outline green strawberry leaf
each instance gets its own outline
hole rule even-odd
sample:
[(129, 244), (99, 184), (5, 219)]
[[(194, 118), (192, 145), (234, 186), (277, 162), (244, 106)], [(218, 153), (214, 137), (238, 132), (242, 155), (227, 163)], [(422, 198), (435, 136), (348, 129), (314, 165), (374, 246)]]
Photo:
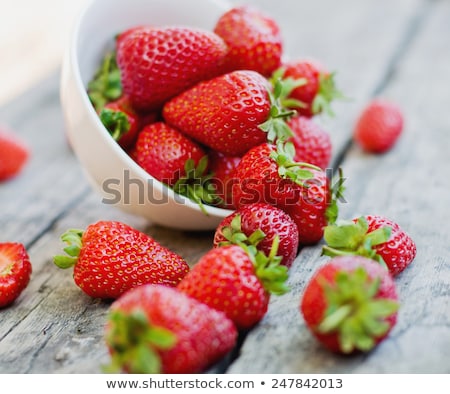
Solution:
[(130, 127), (130, 123), (127, 116), (124, 112), (110, 109), (111, 108), (103, 108), (100, 113), (100, 119), (104, 126), (108, 130), (112, 137), (115, 141), (119, 141), (120, 138), (129, 131)]
[(331, 108), (331, 102), (337, 99), (346, 99), (342, 92), (337, 89), (335, 81), (335, 73), (325, 74), (321, 73), (319, 77), (319, 88), (318, 92), (315, 97), (312, 104), (312, 111), (314, 114), (325, 113), (330, 116), (334, 116), (334, 113)]
[(380, 278), (371, 279), (363, 267), (358, 267), (353, 272), (338, 271), (332, 284), (324, 279), (320, 283), (324, 290), (327, 306), (323, 319), (316, 329), (318, 333), (327, 334), (337, 333), (341, 349), (345, 353), (350, 353), (355, 350), (370, 351), (375, 345), (375, 339), (385, 334), (390, 327), (386, 319), (398, 310), (399, 304), (393, 300), (376, 298), (381, 284)]
[(54, 261), (55, 265), (62, 269), (66, 269), (72, 267), (76, 264), (80, 252), (82, 247), (82, 237), (85, 230), (77, 229), (70, 229), (61, 235), (61, 240), (68, 245), (63, 249), (68, 255), (60, 255), (54, 256)]

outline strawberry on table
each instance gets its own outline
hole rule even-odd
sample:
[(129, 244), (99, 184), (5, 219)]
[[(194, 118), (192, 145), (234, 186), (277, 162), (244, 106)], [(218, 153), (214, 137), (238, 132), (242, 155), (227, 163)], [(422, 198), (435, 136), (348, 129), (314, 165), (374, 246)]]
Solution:
[(61, 238), (68, 245), (64, 250), (68, 255), (55, 256), (54, 261), (59, 268), (67, 268), (74, 267), (73, 275), (75, 283), (89, 296), (98, 298), (111, 299), (117, 298), (129, 289), (148, 283), (153, 283), (176, 286), (189, 270), (189, 266), (180, 256), (161, 245), (151, 237), (123, 223), (115, 221), (100, 221), (90, 225), (84, 230), (72, 229), (63, 234)]
[(11, 132), (0, 128), (0, 182), (14, 177), (19, 174), (22, 169), (28, 160), (30, 154), (30, 150), (24, 142)]
[(323, 248), (323, 253), (330, 256), (347, 255), (360, 255), (377, 261), (388, 268), (389, 272), (394, 276), (403, 271), (414, 259), (416, 255), (416, 247), (415, 243), (412, 239), (398, 224), (387, 218), (377, 215), (367, 215), (356, 218), (351, 221), (330, 225), (325, 228), (324, 238), (327, 244)]
[(153, 27), (139, 26), (121, 36), (117, 43), (117, 61), (121, 74), (121, 79), (124, 93), (130, 96), (132, 104), (139, 110), (156, 110), (162, 107), (166, 101), (199, 82), (221, 74), (227, 47), (221, 38), (212, 32), (190, 27)]
[(288, 275), (286, 266), (280, 265), (281, 257), (277, 256), (277, 240), (275, 240), (273, 249), (268, 256), (249, 247), (244, 250), (243, 246), (231, 245), (215, 248), (206, 253), (196, 264), (185, 278), (178, 285), (179, 290), (211, 307), (223, 312), (230, 318), (239, 329), (248, 329), (258, 323), (264, 316), (267, 311), (270, 294), (283, 294), (288, 290), (285, 283)]
[(8, 242), (4, 243), (0, 243), (0, 308), (7, 306), (14, 302), (28, 285), (32, 271), (32, 266), (30, 262), (28, 254), (23, 244), (19, 243)]
[(234, 156), (240, 156), (246, 153), (249, 149), (266, 141), (269, 136), (290, 133), (284, 120), (287, 116), (292, 115), (292, 111), (285, 111), (277, 106), (270, 94), (268, 81), (260, 74), (254, 71), (244, 70), (239, 70), (200, 83), (182, 93), (165, 104), (163, 111), (163, 117), (168, 124), (178, 129), (192, 138), (209, 147), (224, 154)]
[(401, 110), (396, 104), (380, 99), (375, 99), (366, 106), (360, 115), (355, 125), (353, 138), (365, 151), (375, 153), (383, 153), (392, 148), (402, 133), (404, 120)]
[(263, 203), (256, 203), (241, 207), (241, 208), (225, 218), (219, 225), (216, 230), (214, 238), (214, 247), (218, 247), (226, 244), (238, 244), (242, 242), (255, 245), (257, 249), (268, 255), (270, 253), (274, 239), (278, 236), (279, 242), (277, 255), (282, 257), (280, 264), (290, 267), (297, 255), (299, 238), (297, 226), (288, 214), (279, 208)]
[(201, 146), (174, 128), (163, 122), (156, 122), (143, 128), (139, 134), (135, 147), (136, 162), (151, 175), (158, 180), (172, 187), (178, 193), (189, 197), (203, 207), (202, 203), (213, 204), (219, 201), (214, 185), (210, 181), (208, 173), (208, 156)]
[(239, 6), (231, 9), (221, 16), (215, 26), (214, 32), (224, 40), (228, 47), (225, 64), (228, 71), (239, 70), (253, 70), (258, 72), (267, 77), (280, 66), (283, 46), (280, 28), (274, 19), (254, 8), (249, 6)]
[[(305, 245), (317, 243), (323, 237), (323, 228), (329, 223), (333, 223), (337, 216), (337, 197), (342, 191), (340, 187), (335, 190), (331, 187), (324, 171), (317, 167), (308, 163), (294, 162), (295, 151), (291, 143), (273, 145), (265, 143), (253, 148), (243, 157), (236, 170), (235, 175), (238, 181), (233, 188), (233, 196), (238, 208), (250, 204), (259, 202), (270, 204), (282, 209), (288, 213), (297, 225), (299, 234), (299, 245)], [(339, 181), (337, 186), (342, 186)]]
[(387, 336), (396, 323), (399, 304), (395, 284), (388, 271), (372, 260), (359, 256), (340, 256), (332, 259), (319, 268), (307, 285), (300, 303), (300, 309), (307, 326), (318, 340), (327, 348), (333, 352), (349, 354), (359, 351), (366, 352), (370, 351)]
[(290, 119), (287, 122), (294, 136), (289, 139), (293, 144), (295, 148), (295, 153), (294, 160), (297, 162), (306, 162), (317, 166), (324, 170), (328, 167), (331, 158), (332, 148), (331, 140), (329, 134), (317, 123), (312, 119), (302, 116), (296, 116)]
[(276, 80), (280, 78), (304, 82), (297, 85), (294, 89), (284, 92), (285, 95), (284, 100), (286, 106), (291, 106), (296, 109), (299, 115), (310, 117), (324, 112), (332, 115), (331, 104), (332, 100), (344, 98), (342, 93), (337, 89), (334, 78), (334, 74), (329, 72), (321, 65), (315, 61), (304, 59), (299, 59), (287, 62), (274, 72), (272, 79)]
[(203, 304), (173, 288), (160, 285), (143, 285), (126, 293), (111, 305), (105, 329), (105, 340), (111, 356), (111, 363), (106, 370), (110, 372), (179, 374), (184, 373), (200, 373), (226, 355), (236, 345), (237, 331), (232, 322), (222, 313)]

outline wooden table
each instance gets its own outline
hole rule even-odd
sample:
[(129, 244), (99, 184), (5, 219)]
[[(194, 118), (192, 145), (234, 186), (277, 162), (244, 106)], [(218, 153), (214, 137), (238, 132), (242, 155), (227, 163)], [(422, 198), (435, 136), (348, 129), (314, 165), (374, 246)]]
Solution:
[[(350, 218), (360, 214), (375, 213), (384, 215), (400, 223), (417, 243), (418, 253), (414, 263), (396, 279), (401, 301), (398, 323), (388, 339), (370, 354), (344, 358), (330, 354), (321, 348), (306, 329), (297, 308), (304, 286), (316, 268), (327, 259), (320, 256), (320, 245), (303, 249), (292, 267), (289, 281), (292, 289), (287, 295), (272, 298), (268, 313), (261, 323), (241, 339), (240, 348), (211, 371), (237, 373), (450, 373), (450, 179), (450, 115), (450, 1), (401, 0), (397, 1), (365, 0), (285, 0), (277, 2), (252, 0), (246, 3), (254, 3), (274, 16), (283, 30), (287, 55), (291, 57), (313, 57), (337, 72), (338, 83), (352, 100), (335, 106), (336, 118), (322, 122), (332, 135), (334, 148), (333, 168), (342, 167), (346, 177), (346, 203), (341, 205), (341, 218)], [(91, 190), (77, 161), (66, 143), (58, 93), (59, 75), (54, 75), (0, 110), (0, 122), (10, 124), (30, 145), (34, 154), (24, 172), (14, 180), (0, 185), (0, 242), (11, 241), (24, 242), (29, 252), (34, 267), (30, 285), (12, 306), (0, 311), (0, 373), (99, 373), (108, 356), (103, 340), (103, 327), (109, 303), (87, 297), (75, 286), (70, 271), (57, 270), (51, 258), (61, 250), (60, 234), (69, 227), (84, 227), (100, 219), (121, 220), (149, 234), (184, 257), (192, 264), (211, 246), (212, 232), (196, 233), (182, 232), (156, 226), (101, 203), (101, 198)], [(382, 96), (396, 102), (403, 108), (406, 119), (405, 131), (396, 148), (382, 156), (366, 155), (350, 142), (351, 129), (359, 110), (372, 96)]]

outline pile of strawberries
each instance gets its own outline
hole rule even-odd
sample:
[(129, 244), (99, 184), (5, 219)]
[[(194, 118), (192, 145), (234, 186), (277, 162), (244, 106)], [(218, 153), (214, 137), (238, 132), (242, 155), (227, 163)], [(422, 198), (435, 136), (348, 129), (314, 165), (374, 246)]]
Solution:
[[(195, 373), (203, 371), (223, 357), (235, 347), (239, 332), (245, 332), (259, 323), (266, 313), (271, 296), (287, 293), (289, 271), (301, 247), (324, 241), (323, 254), (332, 258), (317, 270), (304, 290), (300, 302), (300, 313), (316, 338), (332, 351), (346, 353), (370, 350), (387, 336), (395, 323), (399, 304), (393, 278), (407, 267), (415, 257), (416, 247), (412, 240), (397, 224), (386, 218), (372, 215), (337, 222), (337, 200), (342, 192), (342, 181), (332, 188), (324, 170), (330, 162), (331, 146), (329, 135), (312, 119), (314, 115), (330, 111), (330, 101), (341, 96), (335, 87), (332, 74), (311, 61), (301, 60), (283, 62), (280, 30), (273, 19), (252, 8), (236, 7), (222, 15), (212, 32), (186, 27), (134, 27), (117, 36), (115, 50), (105, 56), (101, 67), (89, 85), (88, 94), (103, 123), (117, 142), (152, 176), (201, 205), (213, 205), (234, 210), (216, 229), (213, 246), (191, 269), (182, 257), (164, 247), (151, 237), (121, 222), (102, 221), (89, 225), (85, 230), (73, 229), (62, 235), (66, 254), (54, 258), (55, 264), (62, 268), (74, 267), (74, 281), (88, 296), (113, 300), (105, 327), (105, 340), (111, 355), (111, 364), (107, 370), (135, 373)], [(358, 124), (355, 139), (370, 150), (382, 152), (394, 143), (401, 131), (402, 119), (378, 124), (378, 146), (367, 123), (377, 123), (372, 114)], [(0, 279), (5, 271), (18, 266), (19, 253), (28, 271), (15, 294), (2, 303), (0, 296), (0, 307), (11, 304), (28, 282), (31, 269), (26, 252), (1, 246), (0, 251)], [(0, 280), (0, 294), (4, 292), (4, 281)]]

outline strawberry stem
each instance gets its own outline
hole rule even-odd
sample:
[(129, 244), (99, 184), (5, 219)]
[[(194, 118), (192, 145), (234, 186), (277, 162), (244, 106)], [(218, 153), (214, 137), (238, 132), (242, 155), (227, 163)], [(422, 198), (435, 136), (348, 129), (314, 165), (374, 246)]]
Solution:
[(119, 141), (120, 138), (129, 131), (130, 127), (130, 123), (127, 116), (124, 112), (110, 109), (111, 108), (103, 108), (100, 113), (100, 119), (103, 124), (109, 132), (115, 141)]
[(358, 218), (356, 222), (350, 221), (344, 221), (338, 224), (332, 224), (325, 227), (324, 232), (324, 237), (326, 244), (322, 249), (322, 254), (332, 257), (338, 256), (359, 255), (376, 261), (387, 269), (387, 265), (381, 256), (379, 255), (374, 247), (382, 244), (388, 241), (391, 235), (392, 230), (389, 226), (382, 227), (371, 232), (368, 232), (368, 224), (366, 218), (363, 216)]
[(342, 351), (347, 354), (355, 350), (368, 351), (374, 347), (376, 338), (380, 337), (388, 331), (389, 325), (385, 320), (398, 310), (399, 304), (392, 300), (376, 298), (381, 282), (380, 278), (371, 279), (363, 267), (358, 267), (353, 272), (338, 271), (332, 283), (322, 280), (322, 284), (327, 302), (328, 307), (320, 324), (316, 327), (316, 331), (321, 334), (330, 334), (337, 333)]
[(111, 365), (105, 367), (105, 371), (110, 372), (117, 372), (124, 370), (130, 373), (162, 373), (162, 368), (159, 351), (169, 350), (175, 346), (177, 339), (175, 335), (170, 331), (162, 327), (152, 326), (144, 313), (138, 309), (128, 313), (116, 310), (110, 313), (108, 320), (111, 326), (105, 341), (112, 351)]
[(68, 254), (66, 255), (60, 255), (54, 256), (54, 261), (55, 265), (62, 269), (66, 269), (71, 267), (75, 265), (82, 247), (82, 237), (85, 230), (77, 229), (71, 229), (62, 234), (61, 239), (64, 242), (68, 245), (62, 250)]

